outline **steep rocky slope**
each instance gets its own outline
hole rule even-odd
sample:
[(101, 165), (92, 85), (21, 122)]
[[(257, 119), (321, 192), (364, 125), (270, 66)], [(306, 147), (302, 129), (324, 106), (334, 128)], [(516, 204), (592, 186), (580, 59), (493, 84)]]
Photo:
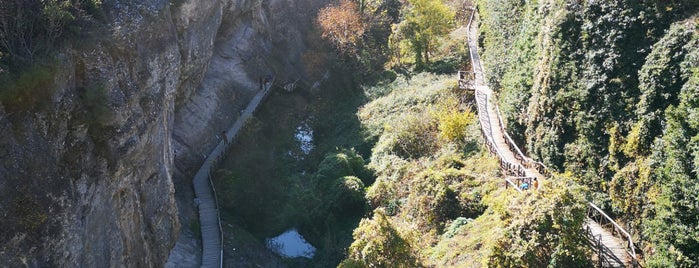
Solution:
[(300, 7), (292, 1), (231, 0), (207, 1), (112, 1), (103, 2), (106, 24), (102, 33), (68, 43), (57, 54), (58, 61), (40, 80), (42, 91), (35, 94), (36, 101), (3, 101), (0, 108), (0, 222), (3, 227), (0, 233), (0, 266), (22, 266), (98, 267), (113, 266), (142, 267), (163, 266), (175, 243), (181, 227), (175, 195), (177, 191), (183, 220), (194, 214), (190, 194), (190, 176), (217, 139), (215, 135), (237, 116), (237, 111), (256, 92), (258, 76), (277, 72), (290, 74), (303, 51), (302, 24), (280, 20), (282, 14), (296, 13), (287, 19), (297, 18), (311, 7)]

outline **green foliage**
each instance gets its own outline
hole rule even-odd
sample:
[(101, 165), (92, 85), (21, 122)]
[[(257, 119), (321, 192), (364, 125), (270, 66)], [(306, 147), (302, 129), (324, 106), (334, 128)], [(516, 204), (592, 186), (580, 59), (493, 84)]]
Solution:
[(444, 237), (449, 238), (450, 238), (454, 237), (460, 228), (469, 223), (473, 222), (473, 219), (463, 217), (459, 217), (454, 220), (451, 223), (447, 228), (444, 233)]
[(384, 70), (384, 65), (390, 55), (388, 40), (392, 32), (391, 25), (398, 22), (400, 18), (401, 1), (397, 0), (361, 0), (361, 8), (364, 20), (369, 25), (364, 37), (362, 53), (360, 57), (360, 61), (367, 71), (371, 76)]
[(344, 177), (337, 179), (335, 183), (333, 197), (330, 199), (336, 211), (341, 213), (348, 212), (349, 214), (358, 212), (363, 213), (365, 209), (366, 204), (364, 183), (358, 178), (354, 176), (344, 176)]
[(332, 180), (347, 175), (353, 174), (352, 166), (350, 164), (350, 157), (343, 153), (338, 153), (336, 154), (328, 154), (319, 165), (316, 173), (316, 177), (320, 180)]
[(362, 75), (365, 81), (380, 79), (379, 75), (384, 69), (384, 64), (388, 58), (389, 53), (388, 40), (392, 30), (391, 25), (399, 21), (400, 10), (402, 6), (401, 2), (397, 0), (344, 0), (337, 4), (330, 3), (318, 12), (317, 21), (323, 38), (332, 43), (346, 62), (353, 66), (354, 71)]
[(459, 111), (458, 103), (456, 99), (451, 99), (446, 101), (446, 105), (438, 108), (435, 115), (438, 121), (439, 137), (444, 140), (452, 142), (461, 142), (465, 140), (468, 125), (473, 124), (475, 119), (475, 114), (469, 110)]
[(446, 222), (459, 216), (465, 213), (461, 210), (459, 202), (456, 192), (444, 181), (442, 174), (428, 170), (420, 174), (416, 175), (410, 183), (410, 191), (406, 205), (406, 212), (414, 219), (418, 229), (428, 230), (433, 229), (441, 233)]
[(626, 138), (626, 142), (621, 149), (627, 157), (631, 157), (641, 155), (648, 155), (650, 152), (651, 140), (654, 136), (650, 134), (649, 124), (642, 118), (641, 120), (635, 123), (629, 132)]
[(373, 101), (362, 107), (358, 113), (359, 118), (363, 124), (362, 126), (365, 130), (365, 135), (370, 139), (376, 139), (381, 136), (385, 128), (391, 128), (399, 118), (403, 118), (407, 119), (411, 114), (425, 112), (427, 107), (432, 104), (436, 103), (439, 99), (444, 98), (451, 94), (449, 90), (455, 86), (452, 76), (438, 75), (427, 73), (420, 73), (408, 79), (404, 77), (400, 77), (388, 85), (381, 85), (365, 89), (367, 94)]
[(398, 118), (385, 135), (380, 138), (377, 146), (374, 151), (374, 155), (391, 154), (407, 159), (415, 159), (432, 155), (438, 149), (436, 130), (437, 126), (435, 120), (428, 115), (424, 114), (413, 114)]
[(365, 166), (364, 159), (353, 149), (344, 149), (338, 152), (327, 154), (318, 166), (318, 169), (315, 176), (321, 181), (337, 179), (346, 176), (356, 176), (360, 178), (364, 181), (370, 182), (372, 173)]
[(385, 179), (385, 177), (382, 177), (373, 184), (368, 188), (367, 192), (366, 197), (371, 207), (375, 208), (381, 206), (385, 207), (386, 213), (391, 216), (395, 215), (395, 207), (389, 205), (397, 203), (396, 196), (396, 190), (393, 183)]
[(42, 58), (50, 54), (56, 45), (60, 43), (66, 35), (66, 30), (76, 35), (89, 22), (93, 22), (95, 15), (101, 15), (101, 0), (51, 0), (47, 1), (33, 0), (1, 0), (0, 5), (0, 48), (1, 60), (10, 67), (9, 71), (18, 73), (35, 63), (35, 58)]
[(645, 158), (639, 158), (632, 162), (628, 163), (619, 170), (615, 172), (614, 176), (608, 185), (612, 207), (626, 214), (631, 218), (642, 220), (646, 213), (646, 207), (651, 196), (647, 192), (651, 184), (651, 169), (649, 163), (649, 159)]
[(54, 87), (54, 77), (57, 71), (55, 65), (34, 64), (23, 71), (19, 73), (0, 73), (0, 101), (7, 110), (11, 112), (18, 111), (25, 111), (30, 110), (48, 99), (51, 93), (50, 89)]
[(324, 211), (319, 211), (318, 215), (322, 216), (328, 213), (355, 215), (363, 215), (365, 211), (366, 200), (364, 196), (365, 190), (364, 180), (369, 183), (373, 182), (372, 173), (365, 166), (364, 159), (353, 150), (344, 150), (338, 153), (328, 154), (320, 164), (317, 171), (313, 176), (315, 183), (315, 192), (319, 193), (323, 196), (326, 203)]
[(653, 267), (691, 267), (699, 257), (697, 232), (691, 222), (697, 222), (699, 213), (696, 194), (697, 169), (696, 136), (696, 77), (699, 48), (696, 18), (685, 19), (699, 11), (699, 4), (694, 1), (602, 1), (571, 3), (560, 1), (520, 1), (508, 2), (479, 0), (484, 64), (488, 72), (490, 84), (500, 91), (501, 106), (512, 133), (527, 134), (514, 139), (526, 141), (526, 150), (535, 158), (541, 159), (550, 167), (575, 173), (577, 181), (593, 190), (590, 197), (627, 226), (637, 241), (641, 241), (647, 265)]
[(699, 243), (699, 230), (695, 224), (699, 219), (699, 183), (697, 183), (697, 171), (699, 167), (699, 125), (693, 115), (699, 110), (699, 105), (697, 101), (699, 84), (699, 49), (695, 49), (699, 43), (699, 37), (695, 34), (692, 41), (686, 45), (693, 48), (685, 57), (685, 61), (681, 64), (682, 69), (681, 76), (686, 81), (682, 87), (679, 96), (680, 103), (677, 107), (669, 106), (665, 112), (665, 127), (663, 131), (663, 139), (657, 139), (653, 146), (655, 151), (651, 156), (652, 180), (651, 193), (655, 195), (651, 200), (652, 206), (647, 212), (650, 216), (643, 221), (644, 233), (650, 240), (650, 244), (656, 252), (651, 255), (648, 262), (650, 266), (655, 267), (669, 263), (677, 267), (690, 267), (698, 264), (694, 261), (699, 259), (699, 252), (696, 247)]
[(588, 267), (592, 266), (589, 258), (591, 254), (586, 241), (585, 234), (580, 231), (587, 212), (587, 206), (582, 188), (574, 183), (568, 178), (561, 177), (550, 181), (538, 191), (515, 197), (506, 213), (500, 215), (506, 224), (504, 236), (497, 239), (488, 261), (490, 267)]
[[(307, 267), (335, 267), (346, 254), (346, 250), (352, 241), (352, 231), (367, 212), (363, 188), (374, 181), (374, 173), (365, 167), (363, 155), (369, 156), (371, 143), (367, 145), (361, 131), (356, 112), (366, 99), (362, 91), (357, 88), (352, 71), (345, 68), (334, 68), (330, 70), (331, 78), (321, 85), (322, 90), (307, 92), (302, 90), (293, 94), (271, 94), (265, 104), (247, 124), (223, 164), (231, 172), (218, 172), (214, 179), (224, 214), (231, 215), (230, 221), (254, 235), (255, 239), (264, 239), (294, 227), (313, 245), (318, 249), (314, 258), (306, 263)], [(301, 124), (308, 124), (313, 130), (313, 150), (307, 155), (299, 153), (298, 142), (294, 138), (296, 128)]]
[(418, 260), (414, 255), (410, 242), (406, 240), (392, 224), (385, 214), (383, 210), (379, 209), (374, 211), (374, 216), (370, 219), (363, 219), (353, 233), (354, 241), (350, 247), (348, 257), (337, 267), (420, 267), (422, 266)]
[[(443, 237), (442, 232), (449, 226), (459, 226), (450, 223), (456, 219), (467, 217), (476, 218), (486, 209), (482, 202), (485, 191), (482, 187), (483, 182), (496, 175), (497, 165), (478, 145), (481, 139), (478, 126), (470, 112), (472, 95), (466, 92), (453, 89), (453, 84), (444, 80), (451, 79), (431, 74), (419, 74), (407, 81), (400, 78), (390, 84), (367, 89), (376, 98), (363, 107), (358, 113), (368, 136), (378, 136), (378, 141), (373, 147), (370, 166), (376, 172), (377, 180), (367, 189), (366, 196), (370, 206), (380, 213), (412, 249), (410, 253), (418, 263), (432, 267), (438, 260), (425, 259), (434, 245)], [(357, 232), (347, 260), (342, 263), (343, 267), (384, 267), (386, 258), (377, 260), (373, 252), (385, 249), (377, 244), (390, 240), (395, 233), (375, 232), (357, 237)], [(419, 265), (395, 264), (398, 260), (394, 259), (390, 267)], [(369, 243), (366, 237), (383, 242)], [(444, 133), (444, 138), (440, 138), (440, 133)]]
[(422, 67), (425, 64), (430, 65), (430, 56), (438, 46), (438, 40), (449, 33), (454, 23), (455, 12), (441, 0), (409, 0), (407, 8), (404, 11), (404, 20), (394, 29), (392, 39), (396, 40), (396, 50), (404, 50), (409, 49), (414, 55), (415, 62), (418, 68)]

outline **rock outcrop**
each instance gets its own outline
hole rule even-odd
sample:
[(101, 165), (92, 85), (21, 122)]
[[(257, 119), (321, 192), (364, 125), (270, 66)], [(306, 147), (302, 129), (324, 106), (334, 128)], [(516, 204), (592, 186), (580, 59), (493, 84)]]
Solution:
[[(35, 93), (36, 100), (12, 102), (5, 100), (0, 106), (0, 197), (0, 266), (117, 267), (158, 267), (164, 265), (177, 239), (181, 225), (189, 228), (189, 222), (179, 223), (193, 216), (194, 209), (191, 203), (191, 175), (217, 140), (216, 134), (233, 121), (241, 108), (256, 91), (258, 78), (263, 75), (296, 69), (303, 50), (304, 24), (290, 23), (286, 20), (303, 17), (299, 10), (311, 10), (290, 0), (140, 1), (106, 0), (102, 7), (105, 13), (105, 25), (83, 40), (71, 42), (58, 52), (56, 64), (44, 71), (49, 74), (41, 79), (42, 91)], [(286, 18), (280, 16), (295, 13)]]

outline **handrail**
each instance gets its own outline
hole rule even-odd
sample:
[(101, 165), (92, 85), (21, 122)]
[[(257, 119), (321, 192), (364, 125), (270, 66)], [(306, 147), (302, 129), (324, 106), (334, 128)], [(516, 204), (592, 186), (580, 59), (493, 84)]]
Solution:
[(520, 159), (520, 160), (529, 162), (527, 156), (526, 158), (520, 149), (514, 142), (510, 135), (509, 135), (504, 127), (505, 127), (504, 123), (500, 114), (500, 111), (498, 105), (495, 105), (496, 113), (497, 116), (499, 120), (500, 127), (502, 131), (505, 136), (506, 140), (511, 148), (514, 148), (517, 154), (515, 155), (519, 155)]
[[(609, 216), (602, 210), (597, 206), (591, 202), (588, 202), (589, 207), (599, 214), (604, 219), (611, 223), (614, 228), (612, 234), (613, 234), (615, 230), (623, 235), (629, 249), (627, 252), (635, 262), (633, 263), (637, 266), (638, 260), (636, 256), (635, 247), (633, 243), (633, 239), (629, 233), (619, 225)], [(587, 216), (594, 220), (594, 218), (589, 215)], [(601, 220), (596, 222), (602, 224)]]
[(505, 187), (506, 189), (508, 184), (510, 185), (516, 190), (520, 193), (522, 193), (524, 192), (520, 189), (518, 185), (511, 181), (509, 178), (505, 178), (506, 183), (506, 187)]
[(471, 72), (459, 70), (457, 76), (458, 74), (458, 87), (461, 89), (475, 89), (475, 86), (470, 82), (475, 81), (475, 72), (471, 71)]
[[(514, 187), (518, 192), (523, 193), (523, 189), (520, 188), (522, 184), (522, 183), (526, 182), (529, 186), (533, 188), (532, 181), (536, 178), (532, 177), (506, 177), (505, 180), (506, 181), (505, 188), (508, 188), (508, 184)], [(512, 181), (512, 179), (516, 179), (516, 182)]]
[[(219, 267), (223, 268), (224, 250), (224, 236), (220, 214), (220, 208), (216, 191), (211, 175), (215, 170), (215, 168), (220, 162), (232, 144), (231, 141), (237, 136), (238, 132), (247, 121), (254, 113), (259, 106), (268, 96), (275, 79), (273, 78), (263, 85), (262, 91), (257, 93), (246, 107), (230, 129), (224, 131), (222, 139), (204, 161), (201, 168), (197, 172), (193, 181), (196, 197), (200, 196), (200, 189), (205, 193), (210, 191), (197, 188), (200, 186), (206, 185), (204, 180), (208, 179), (208, 185), (213, 196), (216, 212), (217, 221), (219, 233), (219, 243), (220, 249), (219, 254)], [(204, 217), (200, 208), (200, 217), (202, 237), (202, 244), (204, 244), (205, 231), (203, 217)], [(202, 245), (202, 265), (204, 266), (207, 259), (204, 253), (206, 250), (206, 246)], [(215, 266), (211, 261), (205, 266)], [(210, 226), (212, 229), (216, 226)]]
[[(521, 163), (515, 162), (515, 163), (505, 160), (498, 146), (495, 144), (493, 136), (493, 122), (490, 121), (489, 113), (487, 108), (489, 96), (476, 90), (477, 103), (480, 99), (478, 98), (479, 92), (483, 97), (483, 103), (478, 103), (477, 107), (479, 115), (479, 120), (483, 121), (487, 120), (488, 126), (480, 125), (486, 139), (486, 143), (492, 153), (498, 155), (502, 168), (513, 174), (510, 175), (516, 175), (521, 176), (526, 175), (525, 167)], [(470, 58), (471, 60), (475, 84), (477, 84), (476, 70), (477, 68), (475, 61), (476, 56), (470, 45), (469, 46)], [(475, 14), (475, 9), (471, 8), (472, 11), (467, 28), (470, 29), (472, 24), (473, 18)], [(482, 66), (478, 66), (481, 72), (482, 74)], [(497, 115), (501, 123), (502, 121), (498, 113)], [(500, 128), (502, 131), (502, 124), (500, 124)], [(495, 108), (499, 110), (496, 104)], [(503, 130), (505, 134), (507, 133)], [(486, 119), (483, 119), (484, 116)]]
[[(480, 69), (484, 81), (483, 81), (485, 84), (485, 77), (483, 73), (483, 69), (479, 60), (479, 65), (476, 65), (475, 59), (478, 57), (477, 53), (476, 48), (472, 48), (469, 42), (468, 46), (469, 50), (469, 54), (471, 62), (472, 69), (474, 76), (474, 85), (478, 85), (477, 68)], [(472, 12), (469, 18), (469, 21), (467, 25), (467, 29), (470, 31), (472, 24), (476, 11), (475, 7), (471, 7), (469, 8)], [(470, 40), (471, 37), (469, 32), (466, 37)]]
[[(508, 161), (504, 158), (502, 153), (499, 147), (495, 144), (493, 136), (493, 128), (492, 124), (487, 107), (488, 103), (488, 95), (481, 93), (477, 91), (476, 95), (480, 93), (483, 97), (484, 96), (483, 100), (479, 99), (477, 101), (482, 101), (483, 103), (479, 103), (477, 106), (480, 117), (479, 120), (483, 121), (487, 120), (487, 127), (481, 124), (482, 128), (488, 128), (485, 134), (487, 141), (492, 148), (491, 151), (498, 156), (501, 163), (501, 167), (512, 174), (509, 175), (513, 175), (522, 176), (526, 175), (525, 167), (521, 163)], [(485, 119), (481, 118), (485, 116)], [(513, 172), (512, 170), (516, 170)]]
[[(223, 268), (223, 263), (224, 241), (224, 235), (222, 225), (221, 223), (220, 210), (219, 204), (216, 191), (211, 177), (211, 172), (209, 172), (209, 182), (211, 186), (214, 196), (215, 203), (216, 207), (218, 224), (219, 225), (220, 237), (220, 242), (221, 246), (220, 253), (220, 263), (219, 268)], [(216, 163), (217, 165), (220, 159), (217, 159)], [(212, 164), (212, 168), (213, 170), (213, 166)]]
[[(489, 95), (481, 92), (476, 87), (475, 94), (481, 127), (481, 131), (486, 141), (486, 144), (491, 152), (497, 155), (500, 161), (501, 167), (508, 172), (512, 172), (512, 165), (522, 175), (526, 175), (524, 167), (521, 163), (511, 163), (504, 159), (503, 155), (494, 141), (493, 134), (493, 127), (488, 112), (488, 101)], [(496, 103), (495, 108), (501, 131), (510, 150), (516, 152), (515, 158), (522, 162), (532, 166), (543, 175), (548, 177), (550, 174), (547, 167), (542, 163), (525, 156), (506, 131), (504, 123), (500, 114), (499, 108)], [(629, 249), (625, 252), (631, 256), (633, 267), (639, 266), (638, 260), (631, 235), (619, 225), (598, 207), (592, 203), (588, 201), (590, 209), (602, 217), (596, 221), (603, 226), (602, 219), (612, 224), (612, 236), (615, 231), (623, 235)], [(476, 65), (477, 52), (473, 51), (477, 49), (471, 39), (472, 31), (471, 27), (476, 8), (471, 7), (472, 12), (468, 24), (468, 45), (472, 68), (474, 75), (474, 85), (478, 85), (479, 80)], [(518, 192), (522, 193), (522, 190), (509, 178), (505, 178), (506, 185), (512, 185)], [(483, 78), (483, 84), (485, 80), (480, 60), (478, 60), (480, 73)], [(597, 217), (590, 215), (591, 211), (588, 209), (588, 218), (593, 220)], [(521, 177), (517, 180), (526, 179), (532, 177)], [(461, 79), (462, 72), (459, 70), (459, 79)], [(591, 230), (588, 225), (587, 231), (591, 234)], [(479, 95), (485, 96), (482, 99)], [(487, 128), (484, 123), (487, 123)]]

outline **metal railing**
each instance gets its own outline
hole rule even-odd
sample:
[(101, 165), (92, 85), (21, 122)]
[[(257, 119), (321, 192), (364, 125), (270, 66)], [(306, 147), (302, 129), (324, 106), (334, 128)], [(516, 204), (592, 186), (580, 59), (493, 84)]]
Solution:
[[(495, 108), (501, 131), (509, 148), (520, 163), (511, 163), (505, 159), (494, 141), (492, 127), (492, 123), (488, 114), (488, 95), (483, 93), (476, 89), (475, 94), (481, 127), (481, 133), (486, 141), (486, 145), (491, 153), (496, 154), (499, 158), (501, 168), (512, 175), (519, 177), (509, 177), (505, 179), (505, 187), (512, 186), (521, 193), (520, 185), (526, 181), (530, 186), (533, 179), (532, 177), (527, 177), (522, 162), (529, 168), (533, 168), (546, 177), (550, 177), (551, 174), (546, 166), (542, 163), (525, 156), (507, 133), (502, 120), (499, 109), (496, 104)], [(625, 252), (630, 256), (633, 267), (640, 267), (631, 235), (620, 226), (597, 206), (589, 201), (588, 218), (598, 223), (601, 227), (611, 228), (611, 234), (615, 236), (619, 235), (626, 243), (626, 248)], [(485, 80), (480, 64), (480, 60), (476, 63), (478, 57), (475, 44), (471, 44), (471, 28), (475, 12), (475, 8), (470, 8), (472, 11), (467, 28), (469, 31), (469, 43), (468, 45), (472, 68), (473, 72), (459, 71), (458, 75), (459, 79), (459, 86), (461, 86), (461, 81), (468, 76), (473, 76), (474, 85), (478, 84), (478, 69)], [(596, 240), (597, 246), (599, 250), (598, 255), (601, 259), (605, 256), (601, 250), (602, 246), (601, 238)], [(589, 226), (587, 229), (588, 236), (594, 241), (595, 239)]]
[(515, 143), (511, 137), (507, 132), (505, 128), (505, 125), (500, 114), (499, 106), (495, 105), (496, 114), (499, 121), (499, 124), (501, 132), (503, 133), (508, 146), (514, 153), (515, 151), (515, 157), (516, 159), (525, 163), (528, 163), (528, 158), (524, 156), (524, 155), (520, 149)]
[[(508, 177), (506, 178), (505, 179), (505, 189), (509, 188), (509, 186), (511, 186), (516, 190), (521, 193), (525, 190), (527, 190), (535, 188), (533, 184), (534, 177)], [(527, 182), (528, 188), (524, 189), (523, 189), (522, 185)]]
[[(211, 162), (208, 172), (208, 179), (214, 198), (217, 217), (220, 241), (220, 245), (219, 268), (223, 268), (224, 250), (224, 235), (220, 213), (220, 207), (215, 187), (211, 176), (216, 170), (216, 166), (218, 166), (228, 150), (230, 149), (232, 142), (237, 136), (239, 132), (234, 132), (231, 137), (228, 137), (228, 131), (226, 131), (222, 134), (226, 137), (221, 137), (224, 141), (217, 146), (223, 145), (222, 152), (215, 156), (215, 157)], [(271, 80), (266, 82), (263, 86), (262, 96), (257, 104), (251, 109), (250, 114), (254, 113), (261, 103), (263, 103), (269, 95), (269, 93), (275, 80), (273, 77)]]
[[(211, 186), (214, 197), (217, 214), (217, 217), (220, 235), (220, 243), (221, 247), (220, 252), (220, 261), (219, 268), (223, 268), (223, 263), (224, 241), (224, 235), (222, 226), (221, 221), (220, 212), (220, 208), (216, 191), (211, 176), (211, 172), (209, 172), (209, 182)], [(217, 161), (214, 162), (218, 165)], [(212, 170), (214, 169), (212, 165)]]
[(475, 89), (474, 83), (475, 79), (475, 72), (471, 71), (458, 71), (458, 87), (461, 89)]
[[(612, 235), (621, 239), (624, 240), (625, 251), (632, 261), (632, 267), (640, 267), (639, 261), (636, 255), (635, 245), (633, 244), (633, 240), (630, 234), (624, 229), (619, 225), (609, 216), (602, 210), (594, 204), (592, 202), (588, 202), (588, 210), (587, 217), (592, 220), (596, 222), (601, 226), (605, 228), (610, 229)], [(591, 231), (588, 226), (588, 235), (591, 235)]]
[(477, 107), (479, 115), (479, 120), (481, 124), (481, 132), (486, 141), (486, 145), (490, 152), (498, 156), (501, 168), (509, 175), (516, 176), (526, 176), (526, 169), (519, 163), (514, 163), (509, 161), (504, 157), (499, 148), (494, 142), (492, 125), (488, 111), (487, 104), (488, 106), (488, 96), (476, 90)]

